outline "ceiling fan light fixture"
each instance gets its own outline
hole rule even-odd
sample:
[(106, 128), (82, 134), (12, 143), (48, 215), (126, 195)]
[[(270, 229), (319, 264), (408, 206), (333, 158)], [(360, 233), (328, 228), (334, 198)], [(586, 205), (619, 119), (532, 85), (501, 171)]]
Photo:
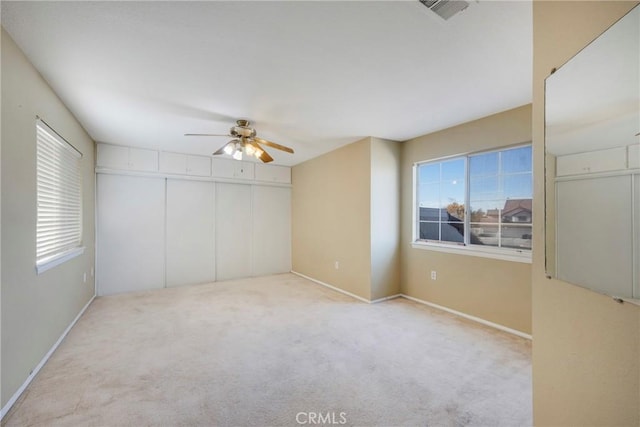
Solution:
[(229, 141), (224, 148), (225, 155), (226, 154), (231, 155), (236, 151), (238, 150), (239, 143), (240, 141), (236, 139), (232, 139), (234, 140)]
[(294, 154), (294, 150), (290, 148), (258, 137), (254, 128), (250, 127), (250, 121), (243, 119), (236, 120), (237, 126), (232, 127), (228, 135), (216, 134), (192, 133), (185, 134), (185, 136), (221, 136), (233, 138), (212, 154), (213, 156), (224, 154), (231, 156), (234, 160), (242, 160), (244, 155), (251, 157), (252, 156), (264, 163), (268, 163), (274, 160), (262, 147), (261, 144), (272, 148)]

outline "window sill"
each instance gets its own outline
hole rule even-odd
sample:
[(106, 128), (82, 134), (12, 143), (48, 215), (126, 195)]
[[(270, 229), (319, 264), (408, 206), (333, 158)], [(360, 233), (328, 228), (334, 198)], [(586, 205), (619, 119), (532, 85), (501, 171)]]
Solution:
[(36, 272), (38, 275), (65, 262), (78, 256), (84, 254), (85, 247), (77, 247), (54, 257), (43, 261), (36, 265)]
[(479, 257), (495, 259), (506, 261), (525, 263), (531, 264), (532, 260), (531, 251), (526, 251), (497, 249), (479, 249), (475, 247), (463, 246), (458, 246), (421, 242), (414, 242), (410, 245), (415, 249), (428, 250), (453, 254)]

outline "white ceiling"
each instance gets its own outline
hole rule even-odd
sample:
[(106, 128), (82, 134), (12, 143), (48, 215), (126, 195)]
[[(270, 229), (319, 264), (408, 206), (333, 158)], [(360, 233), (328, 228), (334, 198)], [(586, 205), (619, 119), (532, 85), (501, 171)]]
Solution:
[(226, 138), (184, 138), (183, 133), (227, 133), (237, 117), (251, 119), (260, 137), (295, 148), (295, 155), (269, 150), (277, 164), (293, 165), (369, 135), (401, 141), (531, 102), (532, 72), (532, 14), (530, 1), (474, 1), (466, 11), (445, 22), (415, 0), (395, 1), (121, 2), (1, 2), (2, 24), (95, 141), (204, 154), (209, 154), (226, 142)]

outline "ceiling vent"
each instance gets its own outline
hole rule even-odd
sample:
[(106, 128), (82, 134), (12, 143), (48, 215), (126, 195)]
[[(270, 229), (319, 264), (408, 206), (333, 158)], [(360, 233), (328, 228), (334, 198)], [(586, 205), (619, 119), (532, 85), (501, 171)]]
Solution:
[(462, 0), (419, 0), (423, 5), (440, 17), (445, 20), (449, 20), (450, 18), (463, 11), (469, 6), (469, 2)]

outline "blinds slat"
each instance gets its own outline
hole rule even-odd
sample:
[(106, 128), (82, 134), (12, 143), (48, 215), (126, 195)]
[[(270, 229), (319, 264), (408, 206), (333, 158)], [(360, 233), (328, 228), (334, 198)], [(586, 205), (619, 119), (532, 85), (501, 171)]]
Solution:
[[(79, 185), (80, 183), (76, 181), (78, 175), (78, 171), (73, 171), (61, 172), (56, 170), (56, 168), (46, 165), (40, 165), (43, 167), (38, 170), (37, 179), (43, 182), (47, 182), (51, 184), (56, 183), (64, 183), (74, 185)], [(57, 166), (58, 169), (65, 166), (62, 164)]]
[(42, 254), (39, 258), (40, 260), (52, 257), (58, 255), (59, 255), (71, 249), (78, 247), (78, 245), (74, 244), (67, 244), (69, 245), (62, 246), (42, 253)]
[(37, 121), (37, 172), (36, 176), (37, 196), (36, 257), (38, 261), (55, 256), (81, 245), (82, 233), (82, 187), (81, 154), (41, 121)]
[(37, 125), (38, 136), (42, 136), (42, 139), (50, 140), (52, 145), (57, 146), (67, 151), (76, 157), (80, 157), (83, 155), (67, 142), (63, 139), (52, 129), (48, 125), (39, 119)]
[(51, 239), (38, 245), (37, 246), (38, 251), (45, 251), (53, 249), (70, 244), (76, 243), (79, 241), (78, 236), (74, 235), (67, 236), (59, 236), (55, 241)]
[(66, 236), (61, 238), (54, 242), (43, 243), (37, 246), (38, 252), (47, 252), (54, 251), (58, 248), (69, 245), (77, 244), (77, 240), (78, 240), (77, 236)]
[(36, 246), (38, 249), (43, 251), (50, 248), (54, 248), (66, 245), (67, 244), (71, 244), (79, 241), (78, 235), (62, 235), (57, 237), (54, 241), (54, 239), (49, 239)]

